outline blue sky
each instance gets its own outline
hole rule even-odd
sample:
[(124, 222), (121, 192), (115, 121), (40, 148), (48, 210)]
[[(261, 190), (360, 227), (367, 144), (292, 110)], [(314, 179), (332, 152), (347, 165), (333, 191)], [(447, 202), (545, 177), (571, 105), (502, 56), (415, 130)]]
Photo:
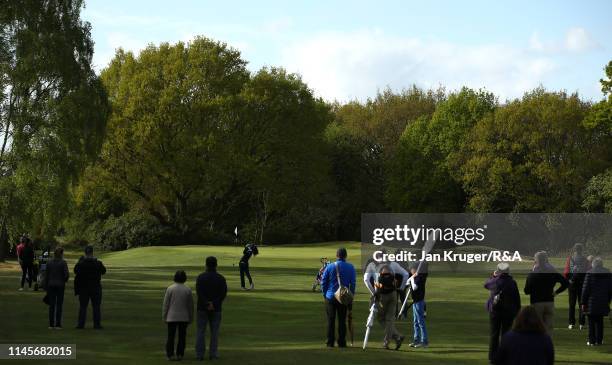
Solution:
[(89, 0), (82, 14), (83, 19), (91, 22), (95, 48), (94, 62), (98, 71), (105, 67), (118, 47), (137, 52), (149, 43), (188, 41), (198, 34), (225, 42), (241, 51), (251, 70), (256, 71), (264, 66), (281, 66), (292, 72), (299, 73), (316, 94), (329, 100), (364, 100), (387, 86), (397, 90), (414, 85), (433, 89), (443, 84), (449, 91), (464, 86), (492, 90), (502, 99), (520, 97), (524, 92), (540, 85), (553, 90), (578, 91), (584, 99), (598, 100), (602, 98), (598, 80), (603, 76), (603, 66), (612, 59), (612, 1), (378, 1), (188, 1), (141, 1)]

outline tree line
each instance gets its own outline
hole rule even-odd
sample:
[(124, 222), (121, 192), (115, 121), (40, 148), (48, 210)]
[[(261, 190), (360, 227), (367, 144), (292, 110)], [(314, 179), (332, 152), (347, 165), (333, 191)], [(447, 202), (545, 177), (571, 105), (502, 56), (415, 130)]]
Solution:
[(188, 43), (149, 45), (137, 55), (119, 49), (110, 63), (97, 75), (92, 69), (93, 44), (89, 24), (80, 20), (81, 1), (10, 2), (0, 13), (0, 238), (2, 253), (24, 231), (40, 242), (91, 243), (109, 251), (162, 243), (232, 242), (236, 225), (243, 239), (269, 243), (359, 240), (361, 212), (612, 212), (612, 60), (607, 66), (601, 84), (604, 98), (598, 102), (585, 101), (577, 95), (537, 88), (514, 100), (502, 101), (486, 90), (427, 90), (414, 86), (401, 91), (384, 90), (365, 102), (331, 103), (321, 99), (296, 75), (271, 66), (252, 73), (238, 50), (201, 36)]

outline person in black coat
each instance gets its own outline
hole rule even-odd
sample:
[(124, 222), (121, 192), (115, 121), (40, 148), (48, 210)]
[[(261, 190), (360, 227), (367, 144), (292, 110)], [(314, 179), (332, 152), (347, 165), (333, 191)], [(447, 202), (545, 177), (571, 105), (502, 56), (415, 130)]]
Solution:
[(609, 270), (603, 267), (603, 262), (601, 258), (595, 258), (592, 263), (592, 268), (587, 274), (584, 281), (582, 292), (582, 299), (583, 311), (588, 314), (589, 332), (589, 340), (586, 345), (593, 346), (601, 345), (603, 341), (603, 333), (604, 329), (603, 322), (603, 317), (610, 313), (610, 302), (612, 299), (612, 275)]
[(35, 253), (32, 241), (28, 238), (25, 238), (25, 245), (22, 251), (20, 256), (20, 260), (22, 271), (21, 286), (19, 290), (24, 290), (24, 285), (27, 279), (28, 284), (28, 288), (32, 288), (32, 281), (37, 279), (34, 276), (34, 269)]
[(551, 338), (548, 334), (544, 324), (534, 306), (525, 306), (518, 314), (515, 320), (513, 328), (504, 335), (496, 355), (495, 364), (500, 365), (550, 365), (554, 364), (554, 346)]
[[(254, 243), (250, 243), (245, 246), (243, 251), (243, 255), (239, 262), (240, 275), (240, 279), (241, 285), (242, 290), (253, 290), (254, 286), (252, 278), (250, 274), (249, 265), (249, 261), (252, 256), (257, 256), (259, 252), (257, 247)], [(249, 286), (248, 289), (245, 285), (245, 275), (249, 282)]]
[(75, 277), (74, 286), (75, 284), (75, 295), (79, 295), (79, 313), (77, 329), (84, 328), (89, 300), (92, 304), (94, 329), (102, 329), (101, 322), (101, 303), (102, 297), (101, 276), (106, 273), (106, 269), (102, 262), (93, 256), (93, 247), (88, 245), (85, 249), (85, 256), (80, 258), (74, 269)]
[(69, 273), (67, 264), (63, 257), (64, 251), (62, 247), (57, 247), (54, 252), (54, 259), (47, 262), (46, 273), (43, 285), (47, 292), (46, 296), (49, 307), (49, 329), (62, 329), (62, 318), (64, 297), (65, 285), (69, 278)]
[(496, 270), (489, 279), (485, 282), (484, 287), (490, 291), (490, 295), (485, 307), (489, 313), (490, 334), (489, 353), (489, 362), (494, 363), (497, 350), (502, 336), (511, 328), (513, 321), (521, 307), (521, 302), (519, 290), (516, 282), (509, 273), (511, 268), (508, 263), (499, 263)]
[(197, 360), (203, 360), (206, 351), (205, 338), (206, 327), (210, 327), (211, 336), (210, 340), (209, 357), (210, 360), (218, 359), (218, 342), (219, 330), (222, 318), (222, 305), (227, 293), (227, 285), (226, 280), (222, 275), (217, 272), (217, 259), (213, 256), (206, 257), (206, 271), (198, 276), (196, 281), (197, 301), (197, 320), (196, 343), (196, 356)]

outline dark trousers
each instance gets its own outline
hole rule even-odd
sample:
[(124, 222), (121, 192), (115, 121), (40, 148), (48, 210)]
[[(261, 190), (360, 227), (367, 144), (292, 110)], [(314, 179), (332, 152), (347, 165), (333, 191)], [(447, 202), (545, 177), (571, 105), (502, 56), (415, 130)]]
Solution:
[(575, 314), (576, 304), (578, 304), (579, 320), (580, 325), (585, 325), (585, 315), (581, 309), (582, 306), (581, 299), (583, 280), (576, 280), (571, 283), (568, 288), (569, 298), (569, 325), (575, 325), (576, 321)]
[(28, 285), (31, 289), (34, 274), (33, 273), (33, 263), (23, 263), (22, 261), (21, 265), (22, 273), (21, 284), (21, 286), (23, 289), (26, 279), (28, 283)]
[(602, 344), (603, 340), (603, 333), (604, 329), (603, 320), (603, 316), (598, 316), (588, 315), (589, 325), (589, 342), (592, 344)]
[(62, 318), (63, 308), (64, 294), (65, 286), (51, 286), (47, 288), (47, 294), (49, 302), (49, 327), (62, 327)]
[(502, 337), (511, 327), (514, 319), (514, 315), (502, 314), (493, 312), (489, 314), (490, 335), (489, 350), (489, 360), (492, 364), (496, 358), (496, 354)]
[(79, 310), (78, 327), (84, 327), (86, 322), (87, 310), (90, 299), (91, 300), (93, 312), (93, 316), (94, 328), (101, 328), (101, 312), (102, 288), (89, 288), (87, 289), (82, 289), (79, 295), (79, 300), (80, 306)]
[(327, 346), (334, 346), (335, 342), (335, 327), (336, 317), (338, 320), (338, 338), (337, 342), (340, 347), (346, 347), (346, 329), (347, 331), (346, 322), (348, 307), (340, 303), (334, 298), (330, 299), (325, 299), (325, 303), (328, 323), (327, 326)]
[(245, 288), (245, 274), (248, 281), (249, 279), (249, 284), (252, 284), (252, 280), (249, 269), (249, 264), (244, 262), (240, 262), (239, 265), (240, 271), (240, 275), (241, 287)]
[(219, 332), (222, 316), (222, 312), (208, 311), (199, 311), (198, 309), (197, 314), (196, 349), (196, 356), (199, 358), (203, 358), (206, 350), (206, 330), (207, 326), (210, 326), (211, 335), (210, 342), (209, 357), (212, 358), (218, 356), (218, 340)]
[(174, 347), (175, 339), (175, 335), (178, 328), (178, 342), (176, 348), (176, 357), (183, 357), (186, 343), (186, 333), (188, 322), (168, 322), (167, 325), (168, 330), (166, 346), (166, 353), (167, 357), (172, 357), (175, 353)]

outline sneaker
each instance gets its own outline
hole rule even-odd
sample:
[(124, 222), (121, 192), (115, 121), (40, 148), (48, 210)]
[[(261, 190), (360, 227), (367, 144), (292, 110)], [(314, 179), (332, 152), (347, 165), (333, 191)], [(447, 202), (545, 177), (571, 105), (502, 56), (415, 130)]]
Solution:
[(48, 328), (49, 330), (53, 330), (56, 328), (52, 326), (49, 326)]
[(61, 326), (56, 326), (55, 329), (57, 330), (61, 330), (64, 328)]
[(251, 283), (249, 289), (247, 290), (253, 290), (254, 289), (254, 285), (255, 284)]
[(571, 324), (569, 326), (568, 324), (568, 329), (571, 330), (575, 327), (573, 326), (575, 325)]
[(593, 346), (596, 344), (590, 343), (588, 340), (586, 344), (588, 346)]
[(24, 288), (22, 287), (17, 290), (19, 291), (24, 291)]
[(219, 357), (216, 355), (211, 355), (209, 358), (209, 360), (219, 360)]
[(399, 350), (399, 348), (400, 348), (405, 337), (403, 336), (398, 336), (396, 339), (396, 343), (395, 350)]
[(426, 348), (428, 347), (428, 343), (419, 343), (415, 345), (414, 348)]
[(413, 347), (413, 348), (420, 344), (420, 342), (415, 341), (411, 343), (410, 342), (409, 347)]
[(248, 290), (246, 287), (241, 287), (241, 289), (245, 291)]
[(582, 325), (580, 325), (579, 328), (579, 330), (583, 330), (584, 326)]
[(175, 360), (174, 357), (170, 356), (168, 358), (167, 356), (167, 361), (174, 361)]

